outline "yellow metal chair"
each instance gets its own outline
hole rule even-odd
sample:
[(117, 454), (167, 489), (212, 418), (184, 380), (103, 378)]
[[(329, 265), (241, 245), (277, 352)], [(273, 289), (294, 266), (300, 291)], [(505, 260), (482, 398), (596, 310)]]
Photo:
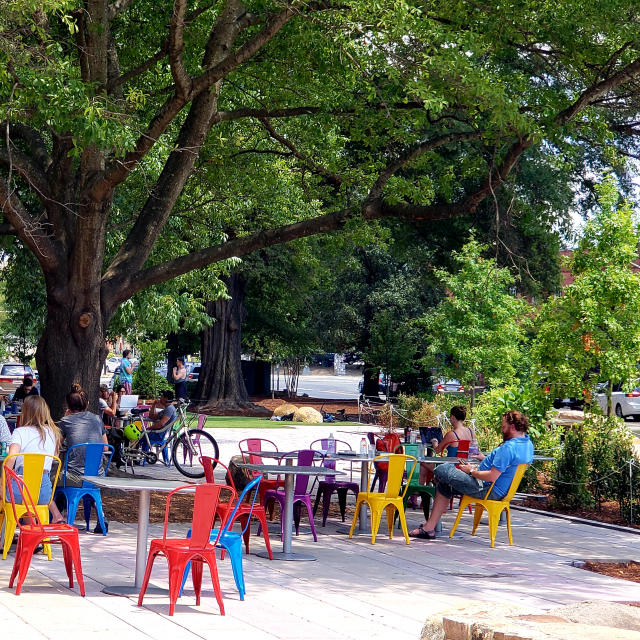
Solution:
[[(517, 468), (508, 492), (502, 500), (489, 500), (485, 498), (475, 498), (465, 495), (462, 496), (457, 516), (449, 535), (451, 539), (458, 525), (465, 508), (471, 504), (475, 504), (474, 521), (472, 535), (475, 535), (477, 527), (480, 522), (484, 509), (487, 509), (490, 538), (491, 540), (491, 548), (495, 547), (495, 541), (500, 515), (505, 509), (509, 544), (513, 544), (510, 519), (510, 502), (516, 492), (524, 474), (528, 466), (527, 464), (520, 464)], [(490, 495), (494, 482), (485, 495)]]
[[(52, 484), (52, 497), (48, 504), (36, 505), (36, 512), (42, 524), (49, 524), (49, 505), (55, 493), (61, 463), (59, 457), (46, 454), (31, 453), (8, 455), (3, 464), (0, 504), (0, 531), (4, 521), (4, 541), (2, 559), (6, 559), (9, 550), (16, 530), (17, 524), (11, 504), (5, 493), (5, 475), (4, 466), (8, 460), (12, 458), (23, 457), (23, 478), (32, 497), (36, 500), (39, 494), (46, 459), (51, 458), (53, 462), (57, 462), (56, 474)], [(27, 512), (27, 507), (23, 505), (15, 505), (18, 519)], [(44, 548), (49, 560), (52, 559), (50, 545), (45, 543)]]
[[(371, 527), (372, 534), (370, 543), (375, 544), (375, 539), (380, 525), (383, 509), (386, 509), (389, 538), (393, 538), (393, 527), (395, 512), (397, 510), (406, 543), (410, 545), (403, 502), (418, 460), (414, 457), (402, 454), (387, 454), (376, 457), (369, 466), (367, 486), (370, 487), (371, 475), (375, 462), (388, 462), (388, 477), (385, 492), (358, 492), (354, 516), (349, 535), (351, 539), (355, 528), (362, 504), (367, 503), (370, 509)], [(407, 460), (412, 460), (413, 464), (407, 474), (407, 482), (402, 493), (400, 493), (405, 467)]]

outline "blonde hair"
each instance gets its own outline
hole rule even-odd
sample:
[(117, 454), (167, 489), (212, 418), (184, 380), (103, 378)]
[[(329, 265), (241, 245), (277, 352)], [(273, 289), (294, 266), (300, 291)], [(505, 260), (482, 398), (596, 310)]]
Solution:
[(52, 419), (49, 408), (45, 400), (39, 396), (33, 395), (26, 397), (22, 405), (20, 426), (31, 426), (37, 429), (40, 435), (42, 443), (46, 442), (47, 430), (50, 431), (55, 440), (57, 449), (62, 439), (62, 435), (59, 428)]

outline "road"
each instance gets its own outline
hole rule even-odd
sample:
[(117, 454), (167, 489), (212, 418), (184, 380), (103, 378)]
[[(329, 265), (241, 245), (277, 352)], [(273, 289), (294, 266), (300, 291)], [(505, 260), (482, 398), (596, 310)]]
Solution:
[[(359, 376), (348, 375), (342, 376), (330, 375), (300, 375), (298, 387), (298, 395), (306, 394), (311, 397), (329, 399), (357, 399), (359, 394), (358, 390)], [(281, 377), (280, 390), (284, 386)]]

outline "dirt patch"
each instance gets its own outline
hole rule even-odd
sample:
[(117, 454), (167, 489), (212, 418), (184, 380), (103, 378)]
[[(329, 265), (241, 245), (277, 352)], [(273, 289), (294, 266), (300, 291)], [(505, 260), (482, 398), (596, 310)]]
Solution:
[(563, 514), (605, 523), (640, 529), (640, 524), (631, 524), (621, 517), (618, 503), (613, 501), (601, 503), (600, 509), (573, 509), (563, 508), (556, 506), (552, 502), (536, 499), (526, 498), (521, 502), (522, 506), (540, 510)]
[[(640, 563), (633, 561), (622, 563), (603, 562), (591, 561), (586, 561), (581, 568), (590, 571), (604, 575), (640, 583)], [(634, 602), (622, 603), (640, 607), (640, 603)]]

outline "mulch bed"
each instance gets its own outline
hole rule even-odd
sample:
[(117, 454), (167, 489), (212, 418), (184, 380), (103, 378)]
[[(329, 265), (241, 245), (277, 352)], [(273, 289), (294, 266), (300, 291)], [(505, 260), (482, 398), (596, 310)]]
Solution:
[[(633, 561), (622, 563), (601, 562), (593, 561), (588, 561), (580, 568), (604, 575), (640, 583), (640, 563)], [(627, 602), (623, 604), (629, 604), (635, 606), (640, 606), (639, 602)]]

